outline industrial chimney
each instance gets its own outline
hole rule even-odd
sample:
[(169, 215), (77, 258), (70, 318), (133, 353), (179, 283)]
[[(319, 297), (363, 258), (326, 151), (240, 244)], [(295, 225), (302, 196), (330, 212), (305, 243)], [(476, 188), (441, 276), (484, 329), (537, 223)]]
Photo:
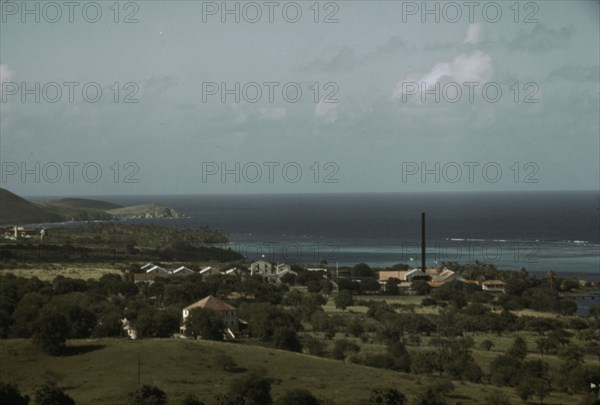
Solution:
[(426, 268), (426, 240), (425, 219), (425, 212), (421, 212), (421, 253), (422, 271), (425, 272)]

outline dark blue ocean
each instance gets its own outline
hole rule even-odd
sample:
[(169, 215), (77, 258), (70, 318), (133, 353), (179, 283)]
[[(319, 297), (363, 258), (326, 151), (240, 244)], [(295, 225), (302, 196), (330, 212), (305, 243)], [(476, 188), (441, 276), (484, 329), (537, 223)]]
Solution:
[(495, 192), (490, 193), (318, 194), (127, 196), (89, 197), (126, 205), (162, 203), (187, 216), (183, 219), (157, 220), (152, 222), (191, 227), (204, 226), (224, 230), (230, 237), (230, 246), (252, 260), (264, 256), (274, 261), (313, 263), (317, 264), (323, 260), (330, 264), (349, 265), (364, 262), (376, 268), (401, 263), (416, 264), (420, 257), (420, 213), (426, 212), (428, 265), (434, 266), (442, 261), (471, 262), (477, 260), (495, 264), (498, 268), (518, 270), (523, 267), (532, 273), (542, 275), (551, 269), (560, 275), (600, 280), (600, 200), (598, 192)]

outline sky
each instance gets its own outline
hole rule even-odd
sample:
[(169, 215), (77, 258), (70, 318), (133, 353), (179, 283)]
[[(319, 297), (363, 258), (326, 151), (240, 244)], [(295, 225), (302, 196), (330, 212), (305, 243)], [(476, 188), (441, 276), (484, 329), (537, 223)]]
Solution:
[(0, 77), (2, 88), (0, 135), (0, 186), (25, 196), (172, 194), (507, 191), (512, 190), (597, 190), (600, 186), (600, 45), (598, 1), (490, 2), (475, 2), (472, 8), (460, 2), (414, 2), (390, 1), (206, 2), (194, 1), (80, 2), (74, 7), (67, 2), (0, 2)]

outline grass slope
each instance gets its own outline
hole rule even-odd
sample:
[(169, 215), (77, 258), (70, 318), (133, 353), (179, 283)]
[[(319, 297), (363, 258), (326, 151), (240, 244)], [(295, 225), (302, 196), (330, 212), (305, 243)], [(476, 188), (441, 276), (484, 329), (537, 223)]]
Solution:
[(50, 204), (57, 205), (74, 208), (92, 209), (103, 210), (107, 210), (119, 208), (123, 206), (112, 203), (104, 201), (88, 199), (76, 198), (64, 198), (62, 199), (49, 201)]
[[(0, 342), (0, 381), (16, 382), (23, 393), (32, 394), (35, 386), (50, 378), (57, 380), (59, 385), (80, 404), (124, 404), (128, 394), (138, 386), (138, 356), (141, 361), (141, 383), (155, 383), (168, 394), (170, 404), (177, 404), (189, 393), (197, 394), (206, 404), (211, 404), (215, 393), (227, 391), (229, 382), (242, 374), (224, 371), (220, 364), (219, 356), (226, 354), (232, 357), (240, 368), (250, 370), (259, 370), (273, 380), (272, 393), (275, 400), (288, 389), (303, 388), (308, 389), (320, 398), (334, 400), (336, 404), (365, 404), (372, 387), (393, 386), (411, 397), (431, 381), (430, 377), (407, 374), (367, 367), (295, 353), (248, 345), (215, 342), (163, 339), (135, 341), (107, 339), (68, 342), (72, 352), (70, 356), (50, 357), (33, 348), (30, 340), (6, 340)], [(455, 382), (456, 390), (450, 397), (450, 404), (459, 401), (463, 404), (483, 404), (485, 397), (496, 390), (503, 391), (510, 397), (512, 403), (523, 403), (514, 394), (514, 390), (459, 382)], [(571, 398), (553, 395), (544, 402), (550, 404), (568, 403)]]
[[(337, 404), (366, 404), (371, 389), (375, 387), (396, 387), (411, 398), (433, 378), (378, 369), (295, 353), (249, 345), (189, 340), (159, 339), (137, 341), (106, 339), (68, 342), (72, 352), (69, 356), (51, 357), (43, 354), (33, 347), (29, 340), (8, 340), (0, 342), (0, 381), (17, 382), (22, 392), (32, 394), (35, 386), (52, 377), (79, 404), (124, 404), (128, 393), (134, 390), (138, 382), (138, 357), (141, 364), (141, 383), (157, 385), (167, 393), (170, 404), (176, 404), (190, 393), (196, 394), (207, 404), (212, 403), (215, 393), (227, 391), (230, 381), (243, 374), (224, 371), (218, 358), (224, 354), (231, 356), (241, 370), (260, 370), (274, 381), (272, 388), (273, 399), (278, 399), (286, 390), (298, 388), (308, 389), (321, 399), (331, 399)], [(487, 395), (502, 390), (515, 404), (523, 402), (515, 396), (513, 389), (494, 387), (454, 381), (457, 390), (449, 396), (450, 403), (483, 404)], [(553, 393), (544, 403), (549, 404), (571, 403), (575, 398)]]
[(39, 222), (54, 222), (61, 221), (62, 217), (58, 214), (38, 205), (28, 201), (9, 191), (0, 187), (0, 224), (34, 223)]

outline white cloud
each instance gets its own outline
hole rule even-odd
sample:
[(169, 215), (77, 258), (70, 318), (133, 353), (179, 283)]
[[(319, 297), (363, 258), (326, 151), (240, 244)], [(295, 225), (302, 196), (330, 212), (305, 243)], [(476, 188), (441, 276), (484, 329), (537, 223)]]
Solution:
[(434, 87), (437, 82), (444, 78), (453, 80), (461, 84), (465, 82), (481, 82), (490, 78), (493, 72), (492, 60), (490, 56), (477, 49), (473, 54), (462, 54), (457, 56), (450, 62), (444, 62), (436, 64), (429, 72), (423, 74), (411, 75), (404, 80), (398, 83), (393, 93), (393, 98), (401, 98), (403, 89), (403, 83), (412, 82), (419, 84), (424, 83), (426, 89), (430, 89)]
[(263, 107), (259, 109), (259, 112), (263, 118), (273, 120), (279, 120), (287, 116), (287, 111), (286, 109), (282, 107), (270, 108)]
[(15, 75), (14, 72), (9, 69), (8, 65), (4, 64), (0, 64), (0, 83), (10, 81), (14, 78)]
[(463, 42), (463, 44), (470, 44), (475, 45), (479, 43), (481, 39), (481, 36), (483, 31), (483, 27), (481, 23), (471, 23), (468, 28), (467, 31), (466, 36)]
[(320, 101), (315, 108), (315, 115), (320, 118), (329, 123), (334, 123), (337, 119), (337, 115), (338, 103), (327, 103)]

